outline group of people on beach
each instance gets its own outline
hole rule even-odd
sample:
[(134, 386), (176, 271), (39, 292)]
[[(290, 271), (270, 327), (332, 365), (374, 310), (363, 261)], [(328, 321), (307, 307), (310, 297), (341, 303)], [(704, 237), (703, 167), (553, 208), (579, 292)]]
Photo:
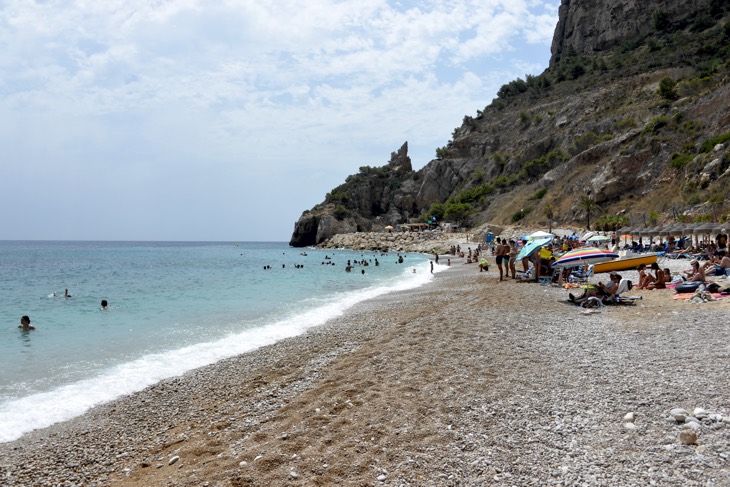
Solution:
[[(516, 259), (520, 251), (520, 247), (517, 240), (497, 237), (493, 249), (500, 275), (499, 281), (502, 281), (507, 278), (517, 279)], [(531, 262), (534, 270), (533, 280), (539, 281), (541, 276), (550, 271), (550, 266), (555, 259), (552, 256), (553, 245), (550, 244), (545, 247), (545, 256), (542, 249), (532, 253), (529, 257), (521, 258), (522, 272), (526, 275), (530, 269)], [(527, 245), (527, 241), (522, 240), (523, 245)], [(567, 249), (567, 243), (565, 245)]]

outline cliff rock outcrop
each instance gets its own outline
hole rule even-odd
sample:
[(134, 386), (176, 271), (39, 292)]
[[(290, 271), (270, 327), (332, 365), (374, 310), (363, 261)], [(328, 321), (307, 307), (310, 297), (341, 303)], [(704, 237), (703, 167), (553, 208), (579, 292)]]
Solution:
[(553, 42), (550, 67), (540, 75), (514, 80), (502, 86), (492, 103), (472, 116), (467, 116), (444, 147), (436, 149), (436, 158), (414, 172), (405, 143), (384, 167), (364, 167), (326, 195), (324, 202), (305, 212), (295, 225), (291, 246), (320, 245), (340, 233), (382, 231), (385, 227), (433, 216), (466, 225), (522, 223), (547, 226), (551, 221), (569, 225), (578, 224), (592, 212), (592, 222), (613, 226), (651, 220), (730, 219), (730, 199), (726, 199), (730, 170), (730, 2), (714, 0), (563, 0)]
[(563, 0), (559, 9), (559, 18), (553, 40), (551, 65), (557, 63), (565, 52), (570, 50), (572, 54), (590, 54), (594, 52), (607, 50), (617, 46), (624, 42), (644, 37), (655, 31), (657, 23), (665, 23), (659, 27), (671, 28), (671, 24), (681, 25), (696, 17), (698, 12), (709, 12), (713, 0), (668, 0), (658, 1), (636, 0)]

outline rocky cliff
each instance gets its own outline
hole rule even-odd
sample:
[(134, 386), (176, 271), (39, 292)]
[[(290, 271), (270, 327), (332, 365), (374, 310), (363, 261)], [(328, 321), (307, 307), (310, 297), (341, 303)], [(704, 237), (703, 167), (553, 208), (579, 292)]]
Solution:
[(582, 55), (609, 50), (625, 42), (650, 35), (657, 29), (657, 22), (664, 22), (667, 28), (683, 26), (699, 16), (711, 15), (711, 10), (722, 11), (721, 5), (724, 0), (665, 0), (661, 1), (631, 0), (562, 0), (559, 12), (559, 19), (553, 41), (551, 65), (556, 64), (566, 52)]
[(676, 220), (727, 219), (730, 214), (725, 196), (730, 177), (730, 48), (730, 2), (714, 0), (652, 1), (624, 0), (563, 0), (552, 46), (551, 66), (541, 74), (507, 82), (490, 105), (465, 119), (446, 146), (436, 149), (436, 158), (418, 171), (413, 172), (405, 143), (384, 167), (364, 167), (326, 195), (324, 202), (305, 212), (297, 223), (290, 244), (296, 246), (321, 244), (338, 233), (377, 231), (391, 225), (434, 216), (473, 226), (486, 222), (498, 224), (520, 223), (546, 225), (550, 222), (615, 225)]

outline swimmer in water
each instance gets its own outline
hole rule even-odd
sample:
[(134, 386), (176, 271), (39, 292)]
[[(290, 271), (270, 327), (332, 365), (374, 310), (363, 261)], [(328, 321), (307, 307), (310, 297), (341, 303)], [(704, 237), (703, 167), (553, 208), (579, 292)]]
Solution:
[(26, 330), (33, 330), (36, 328), (31, 323), (29, 316), (25, 315), (23, 316), (22, 316), (20, 320), (20, 325), (17, 327)]
[(107, 300), (102, 300), (101, 303), (101, 309), (104, 310), (109, 310), (110, 308), (108, 304)]

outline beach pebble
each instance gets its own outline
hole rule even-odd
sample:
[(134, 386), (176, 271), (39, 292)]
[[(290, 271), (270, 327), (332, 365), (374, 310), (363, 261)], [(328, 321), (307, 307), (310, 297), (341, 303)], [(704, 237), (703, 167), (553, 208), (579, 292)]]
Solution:
[(387, 479), (387, 476), (384, 474), (380, 474), (377, 478), (378, 481), (383, 482)]
[(693, 414), (694, 417), (701, 420), (702, 419), (706, 418), (708, 416), (708, 412), (704, 409), (699, 407), (694, 409)]
[(628, 422), (624, 424), (624, 427), (628, 430), (634, 430), (636, 429), (636, 425), (635, 424), (631, 422)]
[(241, 461), (239, 464), (240, 467), (244, 467), (247, 466), (247, 461)]
[(699, 424), (700, 422), (696, 417), (692, 416), (687, 416), (684, 421), (684, 423), (688, 424), (691, 423), (695, 423)]
[(689, 445), (696, 444), (697, 440), (697, 434), (693, 430), (689, 429), (685, 429), (680, 432), (679, 437), (680, 442), (685, 445)]
[(670, 415), (677, 421), (680, 422), (684, 422), (686, 417), (690, 415), (689, 414), (687, 410), (680, 408), (675, 408), (670, 411)]
[(290, 477), (295, 479), (299, 477), (298, 473), (295, 471), (291, 471), (289, 475)]
[(172, 465), (177, 462), (180, 458), (179, 456), (174, 456), (170, 458), (168, 462), (168, 465)]
[(630, 412), (626, 414), (623, 419), (624, 421), (633, 423), (635, 418), (635, 414), (634, 412)]

